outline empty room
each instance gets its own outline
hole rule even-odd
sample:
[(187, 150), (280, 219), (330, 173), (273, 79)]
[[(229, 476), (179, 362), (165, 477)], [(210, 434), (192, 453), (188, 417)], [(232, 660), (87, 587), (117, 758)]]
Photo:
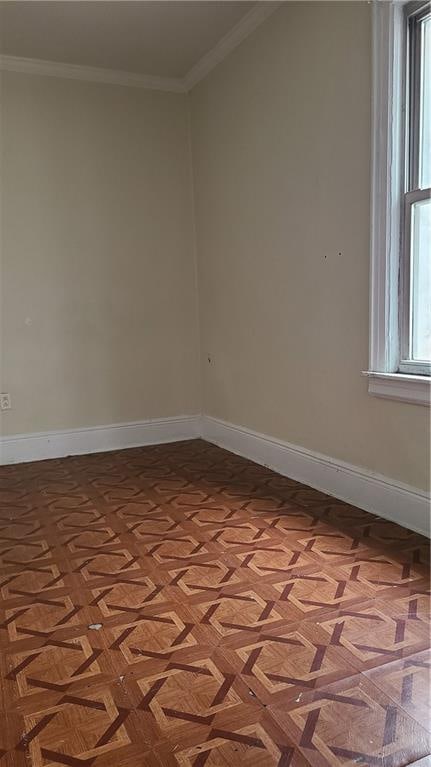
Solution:
[(0, 767), (431, 767), (430, 512), (431, 289), (431, 4), (422, 0), (296, 0), (254, 2), (222, 0), (0, 0)]

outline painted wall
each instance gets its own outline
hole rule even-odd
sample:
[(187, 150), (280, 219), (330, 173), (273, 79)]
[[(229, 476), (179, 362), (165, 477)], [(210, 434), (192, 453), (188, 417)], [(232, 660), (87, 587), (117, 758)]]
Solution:
[[(11, 393), (13, 409), (1, 415), (2, 434), (48, 431), (200, 412), (200, 372), (204, 412), (425, 489), (429, 481), (428, 409), (370, 397), (360, 371), (367, 367), (368, 342), (370, 138), (370, 5), (360, 2), (286, 3), (187, 96), (13, 73), (2, 73), (2, 231), (0, 388)], [(199, 356), (188, 107), (191, 115), (201, 337)]]
[(188, 113), (187, 96), (13, 73), (2, 73), (2, 323), (1, 390), (11, 392), (13, 409), (1, 415), (3, 434), (45, 431), (200, 412), (198, 350)]
[(364, 2), (287, 3), (191, 92), (193, 158), (196, 214), (204, 412), (214, 416), (366, 468), (424, 489), (429, 481), (428, 409), (371, 397), (361, 373), (368, 365), (368, 332), (370, 197), (371, 6)]

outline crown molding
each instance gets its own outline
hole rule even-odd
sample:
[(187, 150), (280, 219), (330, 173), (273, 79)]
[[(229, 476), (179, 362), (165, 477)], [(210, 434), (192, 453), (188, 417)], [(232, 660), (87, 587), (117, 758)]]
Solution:
[(202, 57), (189, 71), (184, 78), (185, 89), (188, 91), (204, 78), (213, 69), (230, 53), (237, 47), (281, 5), (283, 4), (283, 0), (264, 0), (259, 2), (217, 43), (215, 47)]
[(0, 55), (0, 70), (109, 84), (119, 85), (166, 92), (187, 93), (199, 82), (242, 42), (282, 4), (284, 0), (261, 0), (206, 54), (195, 64), (183, 78), (168, 78), (102, 68), (6, 55)]
[(167, 78), (101, 68), (70, 64), (4, 55), (0, 55), (0, 69), (8, 71), (86, 81), (134, 87), (153, 90), (184, 93), (186, 89), (183, 80), (175, 78)]

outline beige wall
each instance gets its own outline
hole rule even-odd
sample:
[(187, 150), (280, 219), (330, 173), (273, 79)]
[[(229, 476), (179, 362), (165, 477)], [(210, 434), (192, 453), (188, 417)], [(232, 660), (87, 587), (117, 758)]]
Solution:
[(370, 397), (361, 370), (367, 369), (368, 336), (370, 161), (370, 5), (364, 2), (287, 3), (193, 90), (191, 98), (193, 152), (202, 338), (203, 409), (207, 413), (425, 489), (427, 485), (429, 460), (427, 408)]
[(3, 434), (45, 431), (200, 412), (198, 356), (187, 96), (156, 93), (137, 89), (10, 73), (2, 74), (2, 323), (1, 390), (11, 392), (13, 409), (1, 415)]
[(201, 335), (203, 412), (424, 488), (428, 482), (428, 411), (422, 407), (370, 397), (360, 371), (367, 367), (368, 347), (370, 136), (370, 7), (366, 2), (302, 3), (284, 5), (187, 96), (12, 73), (2, 76), (2, 309), (1, 390), (11, 392), (13, 409), (1, 415), (3, 434), (45, 431), (199, 412), (201, 408), (188, 113), (191, 108)]

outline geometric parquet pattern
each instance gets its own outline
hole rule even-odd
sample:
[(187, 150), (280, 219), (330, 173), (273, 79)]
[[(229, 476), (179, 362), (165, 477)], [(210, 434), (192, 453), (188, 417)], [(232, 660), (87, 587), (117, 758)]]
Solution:
[(279, 475), (200, 440), (4, 467), (0, 471), (0, 767), (330, 767), (400, 767), (431, 764), (429, 542), (416, 534)]

